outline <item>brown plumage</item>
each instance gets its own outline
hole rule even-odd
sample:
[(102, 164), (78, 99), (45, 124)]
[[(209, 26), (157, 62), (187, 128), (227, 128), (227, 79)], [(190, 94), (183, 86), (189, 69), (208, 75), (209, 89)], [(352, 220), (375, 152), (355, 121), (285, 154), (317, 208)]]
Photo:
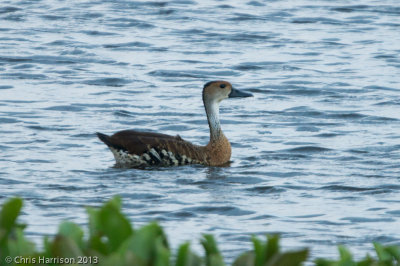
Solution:
[(97, 133), (99, 139), (105, 143), (113, 153), (118, 167), (142, 167), (154, 165), (165, 166), (190, 164), (194, 163), (215, 166), (223, 165), (229, 161), (231, 154), (231, 147), (229, 142), (221, 130), (219, 120), (219, 102), (228, 97), (246, 97), (251, 96), (251, 94), (238, 91), (232, 88), (231, 83), (224, 81), (215, 81), (205, 84), (203, 90), (203, 102), (205, 107), (210, 129), (210, 142), (205, 146), (198, 146), (184, 140), (178, 135), (174, 136), (150, 132), (142, 132), (131, 130), (126, 130), (120, 131), (111, 136), (106, 135), (101, 133)]

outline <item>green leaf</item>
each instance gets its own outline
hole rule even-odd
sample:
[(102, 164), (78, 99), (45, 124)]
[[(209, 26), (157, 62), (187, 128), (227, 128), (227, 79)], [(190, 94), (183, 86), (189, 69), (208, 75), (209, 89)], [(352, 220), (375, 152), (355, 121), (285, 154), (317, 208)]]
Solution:
[(128, 254), (124, 254), (126, 257), (120, 255), (122, 254), (114, 253), (107, 256), (101, 257), (99, 258), (98, 263), (96, 266), (107, 266), (111, 265), (118, 266), (123, 266), (125, 265), (128, 266), (128, 265), (143, 266), (133, 261), (126, 258), (127, 256), (128, 258)]
[(168, 250), (168, 245), (166, 237), (161, 227), (156, 223), (151, 223), (135, 231), (123, 244), (122, 244), (118, 251), (121, 255), (125, 253), (130, 252), (135, 256), (135, 260), (144, 265), (153, 265), (155, 261), (158, 251), (161, 251), (160, 242)]
[(16, 221), (22, 207), (23, 202), (22, 199), (18, 198), (13, 198), (4, 203), (4, 204), (0, 212), (0, 244), (4, 242), (8, 236), (8, 235), (12, 229), (13, 228), (17, 226)]
[[(134, 232), (128, 220), (121, 212), (121, 198), (115, 197), (98, 209), (88, 208), (89, 220), (89, 239), (85, 239), (83, 230), (73, 222), (64, 222), (60, 224), (57, 236), (50, 242), (48, 237), (44, 237), (43, 251), (39, 252), (35, 250), (34, 244), (26, 239), (23, 231), (25, 226), (17, 223), (17, 219), (22, 207), (22, 199), (11, 199), (5, 203), (0, 211), (0, 265), (4, 265), (6, 256), (26, 258), (38, 260), (39, 257), (50, 258), (76, 258), (83, 255), (88, 256), (98, 256), (98, 266), (128, 266), (132, 265), (139, 266), (169, 266), (171, 261), (171, 252), (165, 235), (162, 228), (156, 223), (151, 223)], [(281, 253), (279, 245), (279, 235), (269, 236), (265, 242), (252, 236), (254, 251), (245, 252), (234, 261), (233, 266), (296, 266), (301, 265), (307, 260), (308, 250)], [(338, 247), (340, 256), (338, 260), (315, 259), (315, 266), (383, 266), (400, 265), (400, 246), (384, 246), (377, 243), (373, 243), (379, 260), (373, 258), (368, 255), (359, 261), (354, 261), (353, 257), (349, 250), (343, 246)], [(204, 235), (201, 242), (205, 252), (204, 260), (191, 251), (189, 243), (182, 244), (178, 249), (173, 266), (225, 266), (223, 259), (213, 235)]]
[(216, 266), (225, 265), (223, 261), (223, 259), (218, 249), (217, 245), (213, 236), (208, 234), (204, 234), (202, 240), (201, 238), (201, 243), (203, 246), (205, 250), (206, 256), (206, 265), (209, 266)]
[(384, 248), (386, 249), (385, 250), (392, 255), (392, 257), (396, 260), (399, 265), (400, 263), (400, 246), (388, 246)]
[(225, 264), (221, 255), (219, 254), (213, 254), (209, 256), (208, 259), (209, 266), (224, 266)]
[(99, 214), (99, 210), (96, 209), (91, 207), (87, 207), (86, 210), (89, 217), (89, 237), (97, 236), (101, 234), (100, 229), (100, 223)]
[(35, 250), (35, 244), (31, 242), (26, 239), (24, 235), (22, 230), (19, 228), (17, 228), (14, 233), (14, 237), (13, 238), (8, 240), (8, 244), (9, 254), (12, 257), (33, 255)]
[(380, 265), (376, 262), (376, 260), (372, 258), (367, 254), (366, 258), (362, 259), (362, 260), (357, 262), (356, 265), (359, 266), (376, 266)]
[(82, 252), (76, 243), (70, 238), (63, 235), (57, 235), (52, 243), (50, 248), (51, 250), (51, 257), (75, 258), (84, 254)]
[(209, 234), (204, 234), (202, 240), (201, 238), (201, 243), (203, 246), (205, 250), (207, 255), (215, 254), (219, 254), (220, 253), (218, 249), (217, 245), (213, 236)]
[(314, 261), (316, 266), (333, 266), (338, 264), (335, 261), (331, 260), (324, 259), (320, 258), (319, 258)]
[(202, 261), (198, 256), (191, 252), (190, 247), (190, 243), (186, 242), (179, 247), (177, 252), (175, 266), (198, 266), (202, 265)]
[(107, 202), (106, 201), (100, 209), (89, 207), (87, 208), (87, 212), (89, 216), (89, 227), (90, 237), (93, 235), (97, 235), (102, 233), (101, 230), (101, 221), (99, 216), (100, 214), (100, 210), (106, 206), (107, 205), (112, 206), (112, 207), (120, 212), (121, 208), (121, 201), (120, 197), (116, 196), (115, 196)]
[(251, 241), (252, 239), (254, 249), (255, 259), (255, 266), (262, 266), (265, 264), (266, 260), (265, 255), (266, 257), (266, 245), (262, 244), (264, 243), (254, 236), (252, 236)]
[(185, 243), (179, 246), (177, 253), (176, 258), (175, 266), (184, 266), (188, 265), (188, 261), (190, 254), (190, 243), (188, 242)]
[(266, 262), (268, 261), (274, 256), (279, 253), (280, 248), (279, 247), (279, 242), (280, 238), (279, 235), (268, 235), (267, 238), (266, 252), (265, 256)]
[(89, 233), (88, 248), (93, 250), (101, 254), (106, 255), (110, 253), (109, 248), (104, 241), (102, 241), (103, 234), (100, 229), (101, 228), (99, 214), (99, 210), (90, 207), (86, 209), (89, 217)]
[(338, 247), (340, 258), (340, 265), (355, 265), (355, 261), (354, 263), (352, 255), (350, 252), (345, 246), (341, 245), (338, 246)]
[(103, 255), (107, 255), (110, 253), (108, 248), (107, 246), (102, 240), (100, 236), (91, 236), (93, 237), (89, 238), (87, 245), (90, 250), (97, 252)]
[(106, 205), (101, 209), (99, 214), (100, 224), (100, 229), (107, 237), (109, 241), (110, 251), (114, 251), (118, 249), (119, 245), (125, 240), (132, 234), (132, 229), (129, 222), (125, 217), (125, 216), (120, 213), (118, 209), (111, 205)]
[(83, 249), (84, 246), (83, 241), (84, 232), (83, 231), (78, 225), (72, 222), (63, 222), (59, 227), (58, 234), (61, 235), (68, 237), (75, 242), (76, 245), (81, 249)]
[(254, 247), (255, 261), (254, 265), (257, 266), (263, 266), (267, 264), (272, 258), (278, 254), (279, 254), (279, 235), (267, 235), (267, 241), (265, 244), (254, 236), (252, 237), (253, 247)]
[(240, 255), (234, 262), (232, 266), (251, 266), (255, 265), (255, 255), (253, 251), (249, 251)]
[(269, 266), (278, 266), (282, 265), (289, 266), (295, 266), (302, 265), (302, 263), (306, 261), (308, 254), (308, 250), (306, 249), (304, 250), (292, 252), (287, 252), (279, 254), (275, 254), (274, 257), (269, 260), (266, 265)]
[[(115, 197), (105, 203), (99, 210), (91, 208), (86, 208), (89, 216), (89, 245), (103, 254), (108, 254), (118, 249), (122, 243), (132, 235), (133, 231), (129, 221), (121, 212), (121, 201), (119, 197)], [(104, 235), (106, 238), (106, 242), (102, 241)]]
[(385, 249), (381, 244), (375, 243), (374, 244), (375, 249), (377, 256), (378, 254), (378, 259), (381, 261), (391, 261), (392, 259), (392, 255), (388, 252)]
[(51, 255), (51, 244), (50, 240), (48, 236), (44, 236), (43, 243), (44, 250), (43, 255), (47, 257), (50, 257)]
[(162, 237), (159, 236), (156, 241), (156, 245), (155, 250), (156, 250), (155, 261), (154, 265), (157, 266), (168, 266), (170, 263), (170, 252), (168, 248), (163, 244), (163, 240)]

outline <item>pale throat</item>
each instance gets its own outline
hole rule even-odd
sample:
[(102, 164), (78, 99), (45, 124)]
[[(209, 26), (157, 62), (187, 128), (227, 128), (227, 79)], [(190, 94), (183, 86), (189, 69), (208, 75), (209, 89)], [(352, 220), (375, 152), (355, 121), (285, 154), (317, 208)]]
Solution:
[(217, 140), (221, 137), (224, 136), (221, 129), (219, 117), (219, 101), (218, 101), (214, 99), (206, 99), (204, 104), (205, 106), (208, 121), (210, 129), (210, 140), (213, 141), (213, 140)]

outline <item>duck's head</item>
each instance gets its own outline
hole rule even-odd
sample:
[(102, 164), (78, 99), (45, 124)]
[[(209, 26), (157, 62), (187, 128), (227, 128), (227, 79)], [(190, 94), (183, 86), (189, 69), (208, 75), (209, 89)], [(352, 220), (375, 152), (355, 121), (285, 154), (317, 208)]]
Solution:
[(250, 93), (245, 92), (235, 89), (229, 82), (225, 81), (212, 81), (205, 84), (203, 90), (203, 101), (214, 101), (218, 102), (218, 103), (224, 99), (228, 98), (243, 97), (247, 97), (254, 96)]

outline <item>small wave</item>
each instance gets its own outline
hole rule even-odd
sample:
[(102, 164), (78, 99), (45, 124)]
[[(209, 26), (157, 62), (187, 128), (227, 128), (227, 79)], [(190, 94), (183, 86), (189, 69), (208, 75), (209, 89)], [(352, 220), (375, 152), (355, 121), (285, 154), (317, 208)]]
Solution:
[(4, 124), (15, 123), (21, 122), (19, 120), (11, 118), (0, 117), (0, 124)]
[(84, 109), (83, 107), (71, 105), (61, 105), (57, 106), (53, 106), (45, 108), (43, 109), (46, 110), (57, 111), (61, 111), (76, 112), (83, 111)]
[(392, 211), (386, 211), (387, 214), (392, 215), (398, 217), (400, 217), (400, 210), (394, 210)]
[(297, 128), (296, 131), (303, 132), (319, 132), (320, 130), (319, 128), (312, 126), (301, 126)]
[(51, 190), (64, 191), (76, 191), (85, 190), (89, 187), (85, 186), (80, 186), (64, 184), (44, 184), (40, 186), (47, 190), (47, 189)]
[(262, 16), (258, 16), (245, 13), (237, 13), (233, 15), (235, 16), (228, 19), (226, 20), (231, 21), (237, 22), (244, 21), (264, 21), (268, 19), (267, 17)]
[(53, 163), (57, 162), (55, 160), (51, 160), (37, 159), (27, 159), (29, 160), (19, 161), (21, 163), (25, 163), (40, 164)]
[(366, 86), (362, 89), (364, 89), (372, 91), (391, 91), (398, 92), (399, 90), (399, 89), (382, 86), (374, 85), (368, 85), (370, 86)]
[(233, 67), (233, 69), (241, 71), (268, 69), (269, 70), (273, 70), (282, 69), (284, 63), (283, 62), (275, 61), (268, 62), (264, 61), (260, 62), (246, 62), (240, 63), (240, 64)]
[(25, 62), (29, 62), (34, 61), (30, 58), (18, 57), (16, 57), (0, 56), (0, 62), (3, 61), (3, 62), (14, 63), (14, 62), (18, 63)]
[(258, 7), (264, 6), (266, 5), (258, 1), (250, 1), (246, 3), (248, 5)]
[(338, 112), (336, 113), (331, 113), (326, 115), (328, 118), (339, 119), (353, 120), (360, 119), (367, 117), (367, 115), (362, 114), (355, 112)]
[(7, 178), (0, 178), (0, 184), (9, 186), (12, 185), (27, 184), (31, 183), (27, 181), (18, 180)]
[(13, 14), (9, 15), (3, 18), (5, 20), (17, 22), (21, 22), (25, 21), (25, 17), (24, 15), (16, 14)]
[(314, 135), (314, 137), (329, 138), (337, 137), (338, 136), (343, 135), (344, 134), (334, 133), (322, 133), (320, 134)]
[(119, 34), (112, 32), (101, 31), (95, 30), (84, 30), (80, 32), (82, 32), (82, 33), (92, 36), (116, 36)]
[(21, 8), (19, 8), (12, 6), (8, 6), (4, 7), (1, 7), (0, 10), (0, 14), (11, 13), (16, 12), (21, 10)]
[(151, 46), (151, 44), (142, 42), (135, 41), (135, 42), (120, 43), (110, 44), (106, 44), (102, 46), (105, 48), (110, 48), (114, 49), (123, 50), (137, 48), (146, 48)]
[(33, 74), (22, 72), (17, 72), (15, 73), (11, 73), (1, 74), (1, 76), (5, 78), (16, 79), (34, 80), (43, 80), (48, 79), (48, 76), (43, 74)]
[(385, 217), (379, 218), (375, 218), (357, 217), (343, 217), (345, 218), (341, 218), (341, 220), (348, 221), (352, 223), (371, 223), (388, 222), (393, 222), (396, 220), (392, 218), (383, 218)]
[(179, 218), (188, 218), (197, 217), (197, 214), (195, 212), (189, 211), (175, 211), (177, 212), (167, 213), (167, 216)]
[(314, 218), (318, 217), (325, 216), (325, 214), (308, 214), (310, 215), (306, 215), (292, 216), (288, 216), (291, 218), (302, 218), (300, 219)]
[(6, 90), (14, 88), (14, 86), (8, 85), (0, 85), (0, 90)]
[(154, 25), (144, 21), (134, 19), (122, 18), (111, 19), (108, 25), (111, 26), (121, 28), (126, 28), (135, 27), (143, 29), (150, 29), (155, 27)]
[(0, 150), (4, 150), (12, 148), (10, 147), (12, 146), (1, 145), (0, 146)]
[(223, 71), (224, 70), (218, 71), (208, 71), (194, 70), (189, 72), (185, 71), (175, 70), (156, 70), (148, 73), (149, 75), (153, 76), (166, 77), (170, 78), (171, 77), (181, 77), (200, 78), (209, 79), (211, 75), (212, 76), (219, 77), (233, 76), (237, 76), (238, 74), (237, 72), (229, 70)]
[(52, 126), (54, 127), (46, 126), (26, 126), (26, 127), (34, 130), (45, 131), (69, 131), (73, 129), (67, 126), (61, 127), (63, 126)]
[(267, 215), (262, 215), (250, 218), (249, 220), (270, 220), (274, 218), (276, 218), (276, 216), (270, 215), (269, 215), (265, 214)]
[(345, 23), (339, 20), (322, 17), (305, 17), (303, 18), (297, 18), (292, 20), (291, 22), (297, 24), (310, 24), (317, 23), (335, 25), (340, 25)]
[(362, 11), (367, 9), (370, 7), (367, 5), (353, 5), (351, 6), (344, 6), (331, 8), (332, 11), (347, 13), (355, 12), (358, 11)]
[(143, 115), (143, 113), (132, 112), (124, 110), (117, 110), (112, 113), (116, 116), (123, 117), (134, 117), (139, 115)]
[(340, 185), (331, 185), (327, 186), (323, 186), (318, 189), (322, 190), (337, 191), (354, 192), (361, 192), (375, 190), (375, 188), (363, 187), (359, 187)]
[(67, 18), (65, 16), (51, 15), (44, 15), (40, 17), (44, 18), (46, 20), (54, 21), (59, 20), (63, 20)]
[(201, 206), (197, 207), (193, 207), (185, 208), (182, 210), (197, 213), (211, 213), (223, 215), (232, 216), (240, 216), (254, 214), (254, 212), (253, 211), (249, 211), (243, 210), (237, 207), (225, 206)]
[(290, 149), (288, 149), (285, 151), (296, 153), (321, 153), (331, 151), (331, 149), (317, 146), (305, 146), (301, 147), (298, 147)]
[(245, 189), (250, 192), (263, 193), (271, 194), (274, 193), (280, 193), (286, 191), (284, 188), (282, 188), (274, 186), (256, 186), (251, 188)]
[(102, 78), (91, 80), (87, 80), (82, 83), (84, 83), (89, 85), (104, 86), (117, 87), (121, 87), (127, 84), (131, 83), (131, 81), (126, 79), (120, 78), (112, 78), (106, 77), (108, 78)]

